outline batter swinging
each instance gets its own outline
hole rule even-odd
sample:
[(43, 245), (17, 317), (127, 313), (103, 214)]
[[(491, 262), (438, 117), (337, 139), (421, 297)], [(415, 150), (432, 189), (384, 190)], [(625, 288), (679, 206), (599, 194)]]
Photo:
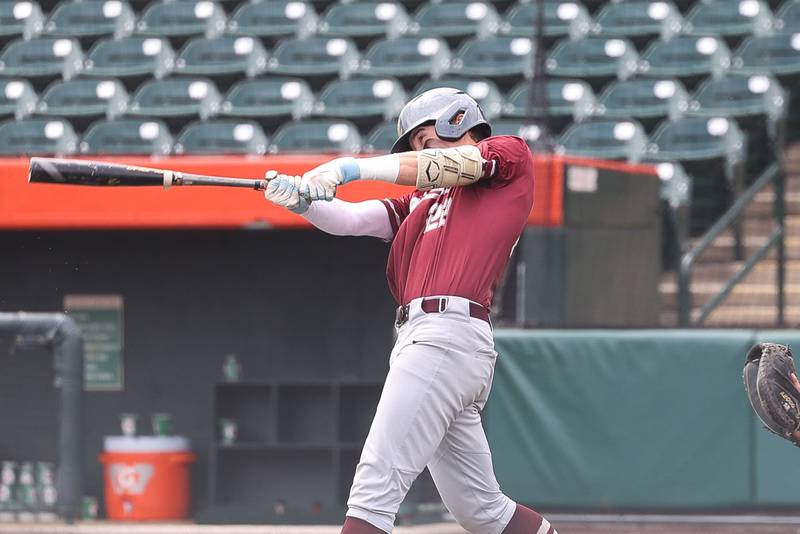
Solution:
[[(507, 136), (490, 137), (491, 130), (477, 102), (460, 90), (445, 88), (430, 90), (408, 102), (398, 118), (398, 138), (389, 155), (369, 158), (338, 158), (299, 177), (273, 174), (265, 198), (298, 213), (322, 230), (335, 235), (368, 235), (391, 241), (387, 273), (390, 289), (399, 304), (396, 320), (398, 336), (390, 357), (390, 370), (353, 480), (342, 534), (376, 534), (392, 531), (395, 515), (413, 481), (427, 465), (447, 509), (468, 532), (484, 534), (557, 534), (549, 522), (536, 512), (515, 503), (501, 492), (493, 471), (490, 451), (479, 416), (489, 394), (496, 360), (489, 311), (496, 284), (525, 225), (533, 202), (533, 166), (531, 153), (522, 138)], [(334, 198), (337, 186), (360, 178), (417, 186), (415, 191), (400, 198), (350, 203)]]

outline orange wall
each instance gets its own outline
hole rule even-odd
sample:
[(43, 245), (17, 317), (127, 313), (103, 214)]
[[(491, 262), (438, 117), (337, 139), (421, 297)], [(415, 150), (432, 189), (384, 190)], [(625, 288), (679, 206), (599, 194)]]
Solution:
[[(88, 187), (38, 184), (27, 184), (28, 158), (0, 158), (0, 229), (109, 228), (233, 228), (254, 225), (277, 227), (309, 227), (304, 219), (264, 201), (260, 193), (245, 189), (214, 187), (174, 187), (166, 191), (158, 187)], [(300, 174), (331, 158), (328, 154), (256, 157), (236, 156), (193, 156), (160, 158), (140, 157), (107, 157), (102, 160), (212, 175), (259, 178), (270, 168), (289, 174)], [(564, 158), (542, 156), (535, 159), (536, 180), (534, 208), (529, 218), (529, 224), (537, 226), (557, 226), (562, 223), (563, 173)], [(409, 188), (374, 182), (357, 182), (340, 188), (339, 198), (352, 201), (403, 195)], [(574, 160), (580, 164), (592, 164), (591, 160)], [(615, 162), (614, 167), (624, 166)]]

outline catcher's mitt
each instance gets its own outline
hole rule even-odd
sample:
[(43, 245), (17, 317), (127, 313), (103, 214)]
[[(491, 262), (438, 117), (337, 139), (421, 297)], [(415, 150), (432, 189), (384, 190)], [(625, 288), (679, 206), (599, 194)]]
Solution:
[(789, 346), (772, 343), (758, 343), (748, 352), (743, 373), (744, 385), (752, 407), (767, 429), (800, 447), (800, 443), (793, 433), (800, 431), (800, 394), (791, 382), (790, 373), (796, 373), (793, 357)]

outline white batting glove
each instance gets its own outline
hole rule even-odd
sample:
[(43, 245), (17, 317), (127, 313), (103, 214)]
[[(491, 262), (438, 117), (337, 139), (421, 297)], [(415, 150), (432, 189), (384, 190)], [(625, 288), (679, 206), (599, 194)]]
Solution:
[(301, 214), (308, 210), (310, 203), (300, 193), (301, 177), (282, 174), (277, 173), (277, 171), (271, 170), (266, 173), (265, 177), (269, 182), (264, 192), (265, 198), (275, 204), (285, 208), (297, 214)]

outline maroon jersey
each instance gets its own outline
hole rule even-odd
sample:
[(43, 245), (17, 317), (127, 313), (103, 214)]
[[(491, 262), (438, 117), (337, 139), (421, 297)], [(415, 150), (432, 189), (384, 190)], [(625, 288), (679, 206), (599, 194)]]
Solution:
[(495, 136), (478, 143), (483, 159), (492, 162), (487, 168), (492, 170), (490, 175), (469, 186), (416, 191), (399, 198), (384, 200), (394, 234), (388, 261), (387, 274), (390, 290), (398, 303), (404, 305), (419, 297), (443, 295), (464, 297), (487, 307), (491, 305), (495, 288), (506, 266), (512, 250), (525, 226), (532, 207), (534, 179), (532, 154), (524, 140), (514, 136)]

